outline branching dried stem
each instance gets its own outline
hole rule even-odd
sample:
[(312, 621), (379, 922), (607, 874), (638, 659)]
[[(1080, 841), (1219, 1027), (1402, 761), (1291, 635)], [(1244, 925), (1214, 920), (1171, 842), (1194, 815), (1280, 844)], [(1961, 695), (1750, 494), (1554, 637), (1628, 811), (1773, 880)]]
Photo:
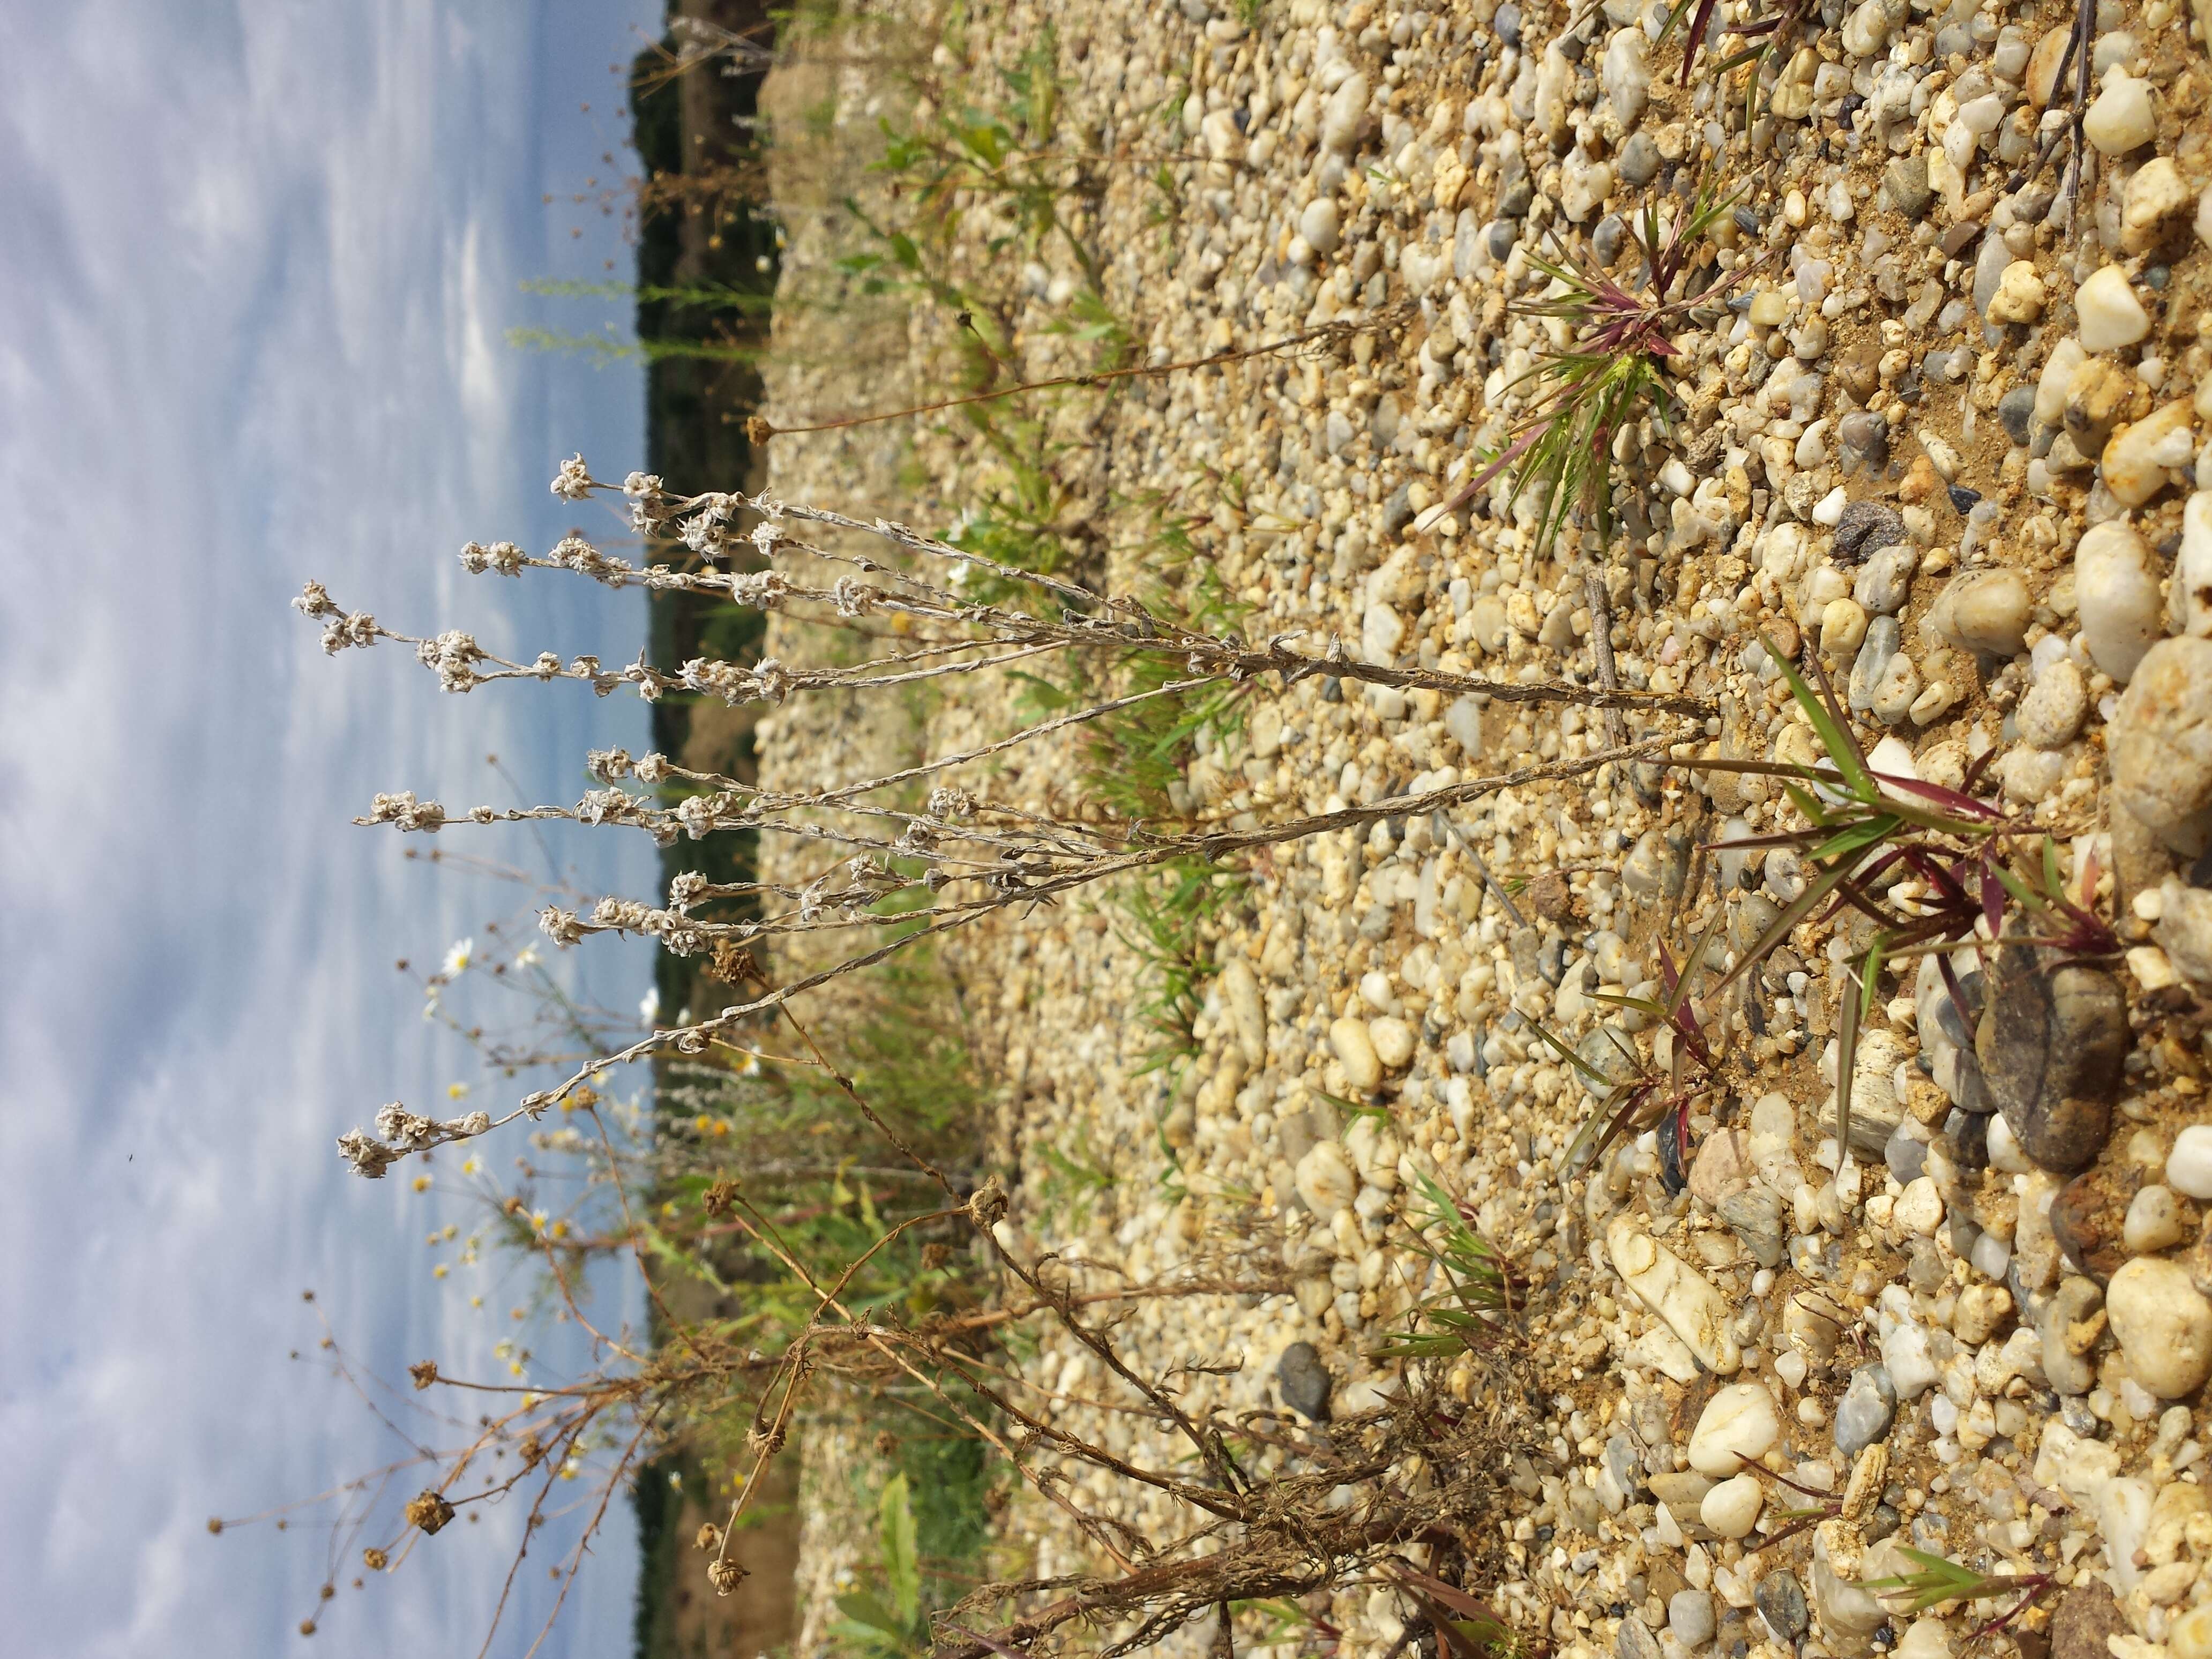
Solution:
[[(817, 1069), (901, 1164), (878, 1175), (931, 1183), (945, 1196), (885, 1220), (872, 1244), (836, 1266), (809, 1261), (785, 1208), (717, 1180), (696, 1244), (738, 1243), (780, 1271), (799, 1302), (780, 1340), (760, 1346), (672, 1317), (646, 1275), (672, 1338), (652, 1348), (587, 1320), (561, 1252), (540, 1240), (563, 1306), (595, 1341), (605, 1368), (567, 1389), (532, 1391), (449, 1459), (411, 1537), (441, 1527), (465, 1474), (494, 1449), (524, 1447), (523, 1467), (492, 1493), (596, 1445), (616, 1461), (567, 1571), (596, 1531), (609, 1495), (648, 1446), (714, 1413), (751, 1412), (750, 1459), (713, 1549), (709, 1581), (726, 1594), (741, 1577), (729, 1540), (819, 1376), (920, 1389), (932, 1412), (984, 1441), (1093, 1544), (1112, 1575), (986, 1585), (939, 1625), (939, 1659), (1029, 1650), (1078, 1625), (1115, 1627), (1106, 1653), (1133, 1651), (1189, 1620), (1252, 1598), (1298, 1594), (1375, 1569), (1406, 1546), (1444, 1540), (1479, 1555), (1472, 1522), (1495, 1504), (1503, 1456), (1528, 1416), (1510, 1344), (1472, 1357), (1491, 1374), (1480, 1412), (1442, 1406), (1425, 1358), (1407, 1358), (1398, 1397), (1309, 1443), (1191, 1404), (1182, 1370), (1147, 1376), (1115, 1343), (1115, 1308), (1152, 1296), (1279, 1292), (1282, 1285), (1219, 1263), (1180, 1278), (1103, 1290), (1006, 1231), (1000, 1187), (946, 1168), (883, 1112), (799, 1018), (793, 999), (977, 921), (1176, 862), (1215, 866), (1262, 849), (1407, 815), (1446, 813), (1490, 793), (1661, 758), (1702, 735), (1708, 707), (1696, 697), (1509, 681), (1358, 659), (1333, 639), (1320, 651), (1185, 627), (1138, 602), (1007, 566), (895, 524), (740, 495), (669, 496), (656, 480), (634, 476), (623, 486), (638, 532), (728, 563), (796, 555), (853, 573), (816, 586), (784, 570), (631, 565), (573, 537), (540, 560), (508, 544), (464, 550), (472, 571), (565, 568), (618, 588), (684, 589), (837, 627), (890, 625), (894, 652), (848, 666), (691, 661), (673, 672), (642, 660), (611, 672), (591, 658), (505, 661), (458, 631), (420, 638), (394, 633), (309, 584), (299, 607), (324, 625), (325, 648), (404, 643), (455, 692), (501, 679), (578, 678), (603, 695), (628, 684), (649, 699), (676, 690), (775, 704), (801, 692), (860, 694), (1061, 654), (1114, 672), (1138, 656), (1175, 665), (1174, 676), (875, 778), (805, 792), (771, 789), (617, 750), (590, 757), (597, 787), (575, 805), (470, 810), (474, 823), (554, 818), (643, 830), (662, 846), (731, 830), (773, 833), (822, 848), (830, 859), (811, 880), (673, 878), (665, 907), (613, 897), (543, 912), (541, 927), (564, 947), (598, 932), (643, 933), (678, 956), (713, 954), (720, 978), (744, 988), (736, 1006), (585, 1057), (564, 1082), (532, 1092), (497, 1124), (561, 1106), (590, 1116), (620, 1219), (565, 1246), (570, 1255), (627, 1247), (644, 1267), (649, 1224), (632, 1211), (627, 1184), (658, 1164), (618, 1154), (588, 1081), (613, 1066), (661, 1054), (761, 1054), (769, 1020), (788, 1025), (799, 1050), (769, 1058)], [(1163, 698), (1238, 686), (1255, 696), (1319, 676), (1399, 689), (1602, 708), (1616, 738), (1601, 750), (1274, 820), (1061, 818), (952, 783), (1011, 750)], [(1121, 1454), (1085, 1440), (1017, 1393), (986, 1346), (1007, 1324), (1047, 1317), (1103, 1367), (1107, 1408), (1139, 1413), (1189, 1449), (1176, 1459)], [(995, 1308), (955, 1307), (908, 1325), (861, 1312), (855, 1289), (897, 1247), (960, 1222), (972, 1227), (1010, 1300)], [(376, 1176), (404, 1155), (496, 1127), (488, 1113), (439, 1122), (394, 1106), (341, 1146), (359, 1173)], [(1189, 1518), (1184, 1536), (1153, 1540), (1077, 1504), (1066, 1471), (1080, 1465), (1169, 1496)], [(872, 535), (904, 560), (951, 562), (950, 581), (799, 541), (795, 524)], [(752, 947), (817, 933), (853, 941), (830, 964), (772, 979)], [(432, 832), (454, 821), (437, 802), (380, 795), (366, 821)], [(960, 590), (969, 574), (1058, 602), (1056, 615)], [(1233, 1449), (1239, 1443), (1289, 1455), (1284, 1468), (1258, 1478)], [(554, 485), (570, 500), (606, 489), (576, 460)], [(1385, 1474), (1416, 1449), (1436, 1476), (1413, 1489)], [(448, 1377), (425, 1361), (417, 1386), (448, 1383), (476, 1399), (503, 1387)], [(1670, 717), (1662, 729), (1630, 735), (1630, 714)], [(544, 1517), (550, 1475), (531, 1507), (531, 1529)]]
[[(775, 436), (831, 431), (998, 401), (1042, 391), (1104, 386), (1124, 380), (1139, 380), (1206, 369), (1319, 345), (1341, 343), (1362, 333), (1386, 331), (1406, 325), (1418, 311), (1409, 303), (1395, 306), (1368, 318), (1335, 320), (1258, 346), (1219, 351), (1200, 358), (1061, 375), (889, 410), (799, 425), (777, 426), (757, 413), (746, 420), (747, 436), (753, 443), (764, 445)], [(1189, 161), (1198, 158), (1178, 155), (1163, 159)]]

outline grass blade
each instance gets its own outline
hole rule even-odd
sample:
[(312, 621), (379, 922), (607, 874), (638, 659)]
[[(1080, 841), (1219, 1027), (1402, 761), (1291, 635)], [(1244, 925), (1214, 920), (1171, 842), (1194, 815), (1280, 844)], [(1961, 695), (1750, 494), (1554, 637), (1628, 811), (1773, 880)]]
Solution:
[(1762, 633), (1760, 640), (1788, 683), (1799, 708), (1803, 710), (1830, 757), (1852, 792), (1863, 803), (1872, 805), (1879, 793), (1866, 768), (1863, 756), (1840, 712), (1833, 708), (1833, 695), (1823, 675), (1823, 690), (1828, 693), (1826, 700), (1816, 693), (1790, 659)]

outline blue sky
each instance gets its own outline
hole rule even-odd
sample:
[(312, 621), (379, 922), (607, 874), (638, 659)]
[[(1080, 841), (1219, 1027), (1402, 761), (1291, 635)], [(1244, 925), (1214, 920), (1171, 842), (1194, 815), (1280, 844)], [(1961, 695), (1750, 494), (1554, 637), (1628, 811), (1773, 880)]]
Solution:
[[(499, 1096), (431, 1025), (394, 957), (430, 958), (514, 902), (403, 859), (400, 838), (349, 825), (374, 791), (410, 787), (453, 804), (508, 798), (482, 758), (496, 750), (533, 798), (574, 799), (587, 746), (647, 747), (644, 705), (574, 687), (495, 687), (447, 698), (400, 647), (326, 659), (288, 600), (308, 575), (404, 632), (466, 626), (494, 649), (635, 653), (643, 602), (573, 580), (468, 579), (453, 559), (461, 541), (510, 537), (541, 551), (571, 525), (611, 530), (601, 510), (556, 501), (546, 480), (572, 450), (614, 478), (643, 459), (640, 373), (517, 352), (502, 337), (518, 322), (593, 329), (610, 307), (522, 294), (525, 278), (629, 274), (616, 222), (567, 204), (625, 128), (616, 76), (659, 13), (644, 0), (167, 0), (58, 5), (0, 0), (0, 480), (9, 520), (0, 600), (0, 1593), (11, 1651), (50, 1655), (473, 1652), (507, 1560), (513, 1514), (431, 1540), (398, 1577), (354, 1593), (350, 1560), (312, 1646), (293, 1632), (325, 1575), (326, 1534), (313, 1520), (210, 1537), (204, 1522), (299, 1498), (384, 1461), (392, 1443), (312, 1355), (319, 1329), (298, 1294), (310, 1285), (350, 1352), (388, 1379), (426, 1355), (461, 1374), (489, 1375), (514, 1283), (431, 1276), (425, 1231), (467, 1211), (342, 1174), (331, 1139), (391, 1098), (447, 1109), (444, 1085), (475, 1077), (474, 1107)], [(627, 1651), (632, 1544), (625, 1505), (548, 1652)], [(599, 832), (555, 845), (592, 888), (651, 894), (651, 847)], [(609, 1002), (633, 1007), (650, 974), (641, 951), (595, 944), (579, 967)], [(520, 1653), (549, 1601), (541, 1568), (494, 1651)], [(525, 844), (441, 842), (525, 860)]]

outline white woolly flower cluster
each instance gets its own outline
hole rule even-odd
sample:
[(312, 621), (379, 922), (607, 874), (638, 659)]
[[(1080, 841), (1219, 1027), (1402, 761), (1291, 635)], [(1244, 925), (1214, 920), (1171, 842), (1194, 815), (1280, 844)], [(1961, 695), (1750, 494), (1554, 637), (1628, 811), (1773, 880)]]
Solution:
[(930, 817), (941, 820), (949, 821), (968, 818), (975, 811), (975, 798), (965, 789), (951, 786), (940, 786), (932, 790), (926, 805)]
[(487, 545), (471, 541), (465, 544), (459, 556), (465, 571), (473, 574), (489, 572), (508, 577), (518, 576), (525, 558), (522, 548), (510, 541), (499, 541)]
[(372, 645), (379, 632), (374, 617), (366, 612), (345, 613), (331, 599), (323, 585), (311, 579), (305, 583), (301, 593), (291, 601), (292, 606), (310, 617), (325, 622), (322, 646), (326, 653), (333, 655), (349, 646), (364, 647)]
[(374, 1121), (376, 1133), (374, 1137), (356, 1128), (337, 1138), (338, 1151), (357, 1175), (372, 1179), (380, 1178), (391, 1165), (410, 1152), (425, 1151), (445, 1143), (484, 1134), (491, 1126), (489, 1115), (481, 1110), (441, 1122), (409, 1111), (399, 1103), (391, 1103), (380, 1110)]
[(540, 913), (539, 922), (541, 931), (558, 945), (564, 947), (579, 944), (583, 937), (583, 930), (574, 913), (557, 907), (549, 907)]
[(741, 605), (764, 610), (775, 609), (791, 592), (791, 584), (782, 573), (772, 570), (738, 574), (730, 580), (730, 592), (733, 602)]
[(627, 562), (605, 555), (581, 536), (572, 535), (563, 538), (548, 554), (546, 562), (553, 568), (569, 569), (618, 589), (638, 579), (640, 573)]
[(592, 483), (583, 459), (580, 453), (563, 462), (550, 485), (551, 493), (562, 499), (577, 501), (587, 499)]
[(449, 630), (416, 644), (417, 659), (436, 672), (442, 689), (449, 692), (465, 693), (481, 682), (473, 665), (483, 659), (485, 654), (469, 634), (457, 630)]
[(730, 544), (729, 522), (732, 514), (744, 504), (743, 496), (720, 493), (708, 493), (694, 499), (698, 509), (682, 524), (681, 538), (689, 549), (704, 557), (726, 556)]
[(632, 775), (635, 763), (627, 750), (618, 746), (609, 750), (587, 751), (587, 773), (598, 781), (611, 784)]
[(849, 618), (858, 618), (870, 614), (884, 597), (881, 590), (850, 576), (843, 576), (837, 579), (833, 586), (833, 602), (839, 615)]
[(419, 801), (412, 790), (392, 793), (377, 793), (373, 798), (369, 823), (394, 823), (404, 831), (436, 832), (447, 820), (443, 806), (435, 800)]
[(629, 501), (632, 530), (641, 535), (650, 534), (668, 514), (664, 497), (665, 482), (658, 476), (634, 471), (626, 477), (622, 491)]
[(784, 702), (796, 684), (789, 670), (775, 659), (763, 658), (752, 667), (703, 659), (695, 659), (684, 664), (680, 682), (687, 689), (717, 696), (730, 706), (758, 700), (775, 706)]
[(676, 807), (675, 815), (684, 834), (693, 840), (702, 839), (717, 826), (725, 797), (719, 795), (699, 794), (686, 797)]
[(682, 957), (696, 954), (707, 948), (707, 934), (690, 923), (688, 919), (672, 911), (653, 908), (636, 901), (609, 896), (601, 897), (594, 905), (590, 925), (597, 930), (639, 933), (660, 939), (670, 953)]
[(621, 789), (611, 788), (586, 792), (574, 810), (577, 822), (593, 826), (609, 823), (641, 824), (647, 821), (649, 803), (641, 798), (630, 796)]

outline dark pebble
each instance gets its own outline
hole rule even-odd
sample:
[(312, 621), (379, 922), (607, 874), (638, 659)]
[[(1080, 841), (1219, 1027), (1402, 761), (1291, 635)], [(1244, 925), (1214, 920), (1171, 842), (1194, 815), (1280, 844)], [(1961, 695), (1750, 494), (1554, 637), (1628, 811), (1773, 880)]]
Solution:
[(1620, 163), (1621, 177), (1631, 185), (1639, 187), (1648, 184), (1657, 173), (1662, 159), (1655, 141), (1647, 134), (1638, 131), (1629, 137), (1621, 150)]
[(1878, 473), (1888, 459), (1887, 422), (1883, 416), (1862, 410), (1844, 416), (1838, 424), (1838, 436), (1846, 476), (1863, 466)]
[(1324, 702), (1340, 702), (1342, 699), (1341, 679), (1337, 677), (1324, 677), (1322, 696)]
[(1662, 1184), (1670, 1196), (1682, 1191), (1686, 1185), (1686, 1158), (1680, 1130), (1680, 1114), (1669, 1110), (1662, 1116), (1656, 1133)]
[(2103, 1286), (2129, 1257), (2121, 1236), (2124, 1212), (2137, 1182), (2121, 1182), (2108, 1172), (2093, 1170), (2068, 1182), (2053, 1200), (2048, 1215), (2053, 1235), (2067, 1260), (2076, 1270)]
[(1901, 1523), (1901, 1516), (1899, 1510), (1885, 1503), (1876, 1505), (1864, 1527), (1863, 1536), (1869, 1544), (1896, 1534)]
[(1498, 40), (1509, 46), (1517, 46), (1522, 42), (1522, 16), (1521, 8), (1511, 0), (1499, 6), (1493, 19), (1493, 26)]
[(2170, 279), (2170, 267), (2161, 264), (2148, 266), (2144, 272), (2144, 279), (2148, 286), (2156, 291), (2162, 291), (2167, 285)]
[(1279, 1391), (1285, 1404), (1310, 1421), (1327, 1421), (1333, 1380), (1313, 1344), (1301, 1341), (1287, 1346), (1279, 1358), (1276, 1370)]
[(1492, 222), (1488, 233), (1488, 250), (1493, 261), (1502, 263), (1510, 257), (1517, 239), (1516, 228), (1511, 219), (1501, 218)]
[(2000, 402), (1997, 413), (2008, 438), (2014, 444), (2026, 446), (2031, 440), (2036, 388), (2033, 386), (2021, 386), (2006, 393)]
[(1733, 217), (1740, 231), (1747, 235), (1757, 235), (1760, 230), (1760, 222), (1756, 213), (1747, 206), (1739, 206), (1734, 211)]
[(1755, 1604), (1777, 1640), (1793, 1646), (1808, 1631), (1809, 1620), (1805, 1595), (1795, 1574), (1787, 1569), (1777, 1569), (1760, 1580), (1754, 1595)]
[(2109, 1659), (2108, 1640), (2113, 1635), (2131, 1634), (2131, 1627), (2109, 1586), (2101, 1581), (2086, 1579), (2068, 1589), (2057, 1605), (2051, 1623), (2051, 1659)]
[(1500, 168), (1497, 214), (1503, 219), (1519, 219), (1526, 215), (1533, 201), (1534, 186), (1525, 161), (1517, 150), (1509, 153)]
[(1954, 484), (1948, 487), (1948, 497), (1954, 510), (1962, 516), (1968, 513), (1982, 498), (1980, 493), (1966, 487)]
[(2014, 945), (1999, 951), (1990, 978), (1990, 1000), (1977, 1035), (1977, 1053), (1990, 1093), (2029, 1158), (2046, 1170), (2064, 1173), (2079, 1170), (2097, 1157), (2109, 1135), (2112, 1107), (2123, 1079), (2123, 1063), (2132, 1042), (2123, 994), (2112, 975), (2080, 964), (2051, 969), (2034, 947)]
[(1414, 516), (1409, 500), (1410, 484), (1401, 485), (1387, 498), (1382, 507), (1382, 520), (1385, 534), (1395, 537)]
[(1626, 237), (1626, 225), (1619, 214), (1607, 214), (1595, 228), (1591, 238), (1593, 251), (1601, 264), (1610, 265), (1618, 256)]
[(1859, 501), (1847, 505), (1836, 530), (1833, 551), (1838, 560), (1857, 563), (1881, 549), (1906, 544), (1907, 533), (1900, 514), (1887, 503)]

